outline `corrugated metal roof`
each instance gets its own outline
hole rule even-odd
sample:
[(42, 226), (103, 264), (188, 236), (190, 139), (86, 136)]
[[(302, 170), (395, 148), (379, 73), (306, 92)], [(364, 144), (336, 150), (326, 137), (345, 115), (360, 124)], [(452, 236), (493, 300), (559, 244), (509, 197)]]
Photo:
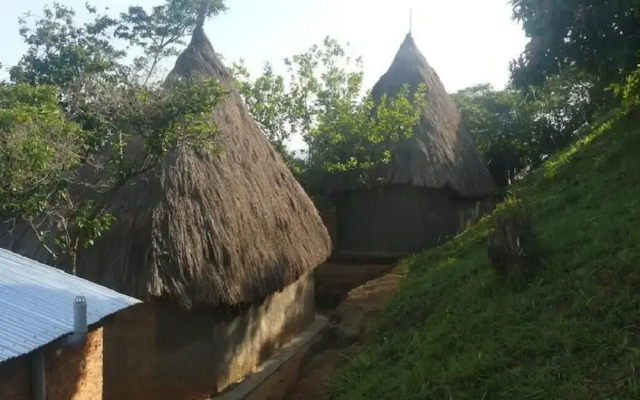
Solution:
[(87, 324), (93, 324), (108, 316), (140, 301), (86, 280), (0, 248), (0, 362), (28, 353), (73, 331), (73, 304), (76, 296), (85, 296), (87, 304)]

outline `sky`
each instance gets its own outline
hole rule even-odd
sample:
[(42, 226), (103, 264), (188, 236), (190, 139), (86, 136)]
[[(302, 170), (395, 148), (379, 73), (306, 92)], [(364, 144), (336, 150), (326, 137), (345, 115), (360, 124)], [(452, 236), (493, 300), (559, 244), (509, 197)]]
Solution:
[[(279, 67), (283, 58), (301, 52), (329, 35), (343, 42), (349, 42), (352, 55), (363, 57), (365, 72), (365, 87), (371, 87), (386, 70), (409, 28), (409, 16), (412, 9), (412, 34), (418, 46), (439, 75), (448, 91), (453, 92), (472, 85), (488, 82), (501, 89), (507, 82), (509, 61), (521, 53), (526, 42), (523, 31), (517, 23), (511, 20), (511, 8), (507, 0), (249, 0), (227, 0), (229, 11), (207, 22), (205, 29), (217, 51), (229, 62), (244, 59), (251, 72), (259, 72), (264, 62), (269, 61)], [(53, 0), (0, 0), (2, 11), (0, 15), (0, 35), (3, 39), (0, 48), (0, 62), (6, 67), (16, 63), (26, 49), (18, 32), (18, 17), (28, 11), (38, 12)], [(149, 7), (160, 4), (163, 0), (89, 0), (89, 3), (102, 7), (109, 6), (111, 14), (123, 11), (130, 5)], [(56, 0), (78, 10), (84, 9), (85, 0)]]
[[(282, 71), (282, 60), (286, 57), (305, 51), (312, 45), (318, 43), (327, 35), (350, 44), (350, 54), (355, 57), (362, 56), (365, 70), (364, 88), (370, 88), (388, 68), (404, 37), (409, 30), (411, 9), (412, 34), (417, 45), (435, 70), (450, 93), (476, 84), (491, 83), (498, 89), (504, 87), (509, 77), (508, 67), (510, 61), (522, 52), (527, 41), (521, 28), (511, 17), (511, 8), (507, 0), (255, 0), (227, 0), (228, 11), (207, 22), (205, 30), (217, 52), (222, 54), (226, 63), (243, 59), (250, 72), (254, 74), (259, 73), (265, 61), (271, 62), (277, 71)], [(18, 17), (29, 11), (38, 14), (46, 4), (51, 4), (54, 0), (0, 0), (2, 11), (0, 15), (0, 61), (5, 67), (0, 74), (0, 79), (7, 77), (6, 68), (18, 62), (26, 47), (18, 33)], [(126, 10), (129, 5), (139, 5), (148, 9), (164, 0), (89, 0), (89, 3), (102, 9), (107, 6), (112, 15)], [(77, 10), (82, 19), (85, 0), (56, 0)]]

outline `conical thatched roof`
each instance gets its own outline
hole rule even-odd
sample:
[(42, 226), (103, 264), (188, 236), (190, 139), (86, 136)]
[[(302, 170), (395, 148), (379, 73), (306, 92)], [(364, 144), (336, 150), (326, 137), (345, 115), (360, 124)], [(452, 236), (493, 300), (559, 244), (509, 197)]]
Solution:
[[(330, 239), (315, 207), (250, 116), (234, 88), (234, 81), (215, 53), (202, 28), (197, 28), (189, 46), (178, 59), (169, 79), (184, 76), (192, 78), (215, 77), (231, 92), (229, 98), (214, 110), (213, 116), (221, 136), (221, 152), (215, 155), (195, 153), (182, 148), (167, 156), (160, 167), (146, 174), (120, 190), (108, 201), (108, 210), (118, 218), (111, 229), (93, 246), (78, 255), (78, 274), (90, 280), (141, 299), (157, 297), (172, 298), (187, 308), (196, 304), (237, 304), (257, 301), (291, 283), (326, 259), (330, 252)], [(0, 236), (0, 245), (36, 259), (51, 261), (36, 239), (24, 229)]]
[[(384, 94), (394, 97), (404, 84), (410, 85), (413, 94), (421, 82), (426, 85), (426, 106), (411, 138), (395, 142), (390, 145), (393, 157), (390, 163), (381, 167), (373, 173), (376, 185), (399, 184), (435, 188), (447, 187), (463, 197), (481, 197), (494, 190), (495, 185), (470, 135), (462, 124), (459, 111), (436, 73), (416, 46), (411, 34), (407, 34), (389, 69), (372, 88), (372, 96), (378, 102)], [(321, 191), (325, 193), (331, 193), (360, 188), (364, 185), (358, 172), (329, 175), (323, 181)]]

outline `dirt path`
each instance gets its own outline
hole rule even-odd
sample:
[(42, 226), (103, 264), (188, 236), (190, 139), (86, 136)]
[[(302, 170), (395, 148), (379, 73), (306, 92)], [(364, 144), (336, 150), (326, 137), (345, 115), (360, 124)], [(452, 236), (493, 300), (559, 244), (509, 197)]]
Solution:
[[(399, 279), (405, 272), (400, 268), (378, 267), (365, 271), (368, 273), (385, 274), (349, 291), (344, 301), (336, 308), (332, 310), (320, 310), (330, 318), (330, 325), (319, 340), (313, 346), (307, 359), (302, 361), (299, 380), (287, 393), (284, 400), (328, 400), (327, 379), (338, 366), (343, 354), (353, 354), (358, 352), (363, 341), (378, 316), (391, 296), (395, 293)], [(353, 278), (362, 279), (363, 274), (358, 274), (356, 270), (361, 270), (364, 266), (355, 269), (351, 266), (344, 266), (334, 265), (324, 269), (323, 273), (340, 273), (342, 267), (342, 277), (344, 284), (353, 283)], [(340, 277), (332, 277), (340, 282)], [(382, 272), (383, 268), (389, 272)]]

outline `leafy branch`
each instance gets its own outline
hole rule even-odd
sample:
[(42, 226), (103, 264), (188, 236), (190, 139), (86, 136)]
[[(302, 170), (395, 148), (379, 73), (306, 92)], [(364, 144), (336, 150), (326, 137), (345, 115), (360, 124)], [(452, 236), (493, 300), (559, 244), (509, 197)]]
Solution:
[[(242, 61), (235, 64), (233, 69), (240, 91), (251, 114), (263, 129), (268, 138), (303, 184), (309, 183), (319, 173), (352, 170), (368, 171), (381, 164), (388, 163), (392, 156), (389, 149), (393, 142), (410, 137), (424, 107), (424, 86), (413, 91), (407, 86), (392, 97), (385, 97), (378, 102), (374, 101), (369, 93), (362, 97), (363, 68), (361, 59), (349, 57), (346, 48), (334, 39), (327, 37), (321, 45), (314, 45), (307, 51), (283, 60), (287, 76), (277, 74), (270, 63), (265, 64), (262, 74), (255, 78), (251, 77)], [(296, 156), (287, 148), (294, 136), (300, 136), (307, 146), (302, 159)]]
[[(0, 86), (0, 215), (26, 222), (54, 259), (66, 261), (75, 273), (78, 250), (89, 246), (109, 228), (114, 219), (105, 208), (112, 193), (138, 176), (156, 167), (169, 151), (184, 146), (211, 152), (218, 150), (217, 133), (209, 113), (227, 94), (214, 79), (195, 85), (177, 82), (169, 87), (145, 87), (127, 82), (116, 83), (97, 77), (84, 77), (61, 89), (42, 85), (14, 84)], [(64, 99), (62, 109), (60, 99)]]

